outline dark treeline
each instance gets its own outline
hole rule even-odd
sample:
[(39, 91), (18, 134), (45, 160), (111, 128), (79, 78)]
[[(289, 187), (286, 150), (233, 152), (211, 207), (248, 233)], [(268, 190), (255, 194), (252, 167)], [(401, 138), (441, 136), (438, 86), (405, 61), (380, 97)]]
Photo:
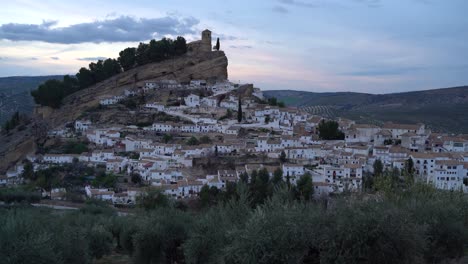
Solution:
[(63, 81), (57, 80), (49, 80), (39, 86), (37, 90), (32, 91), (31, 94), (34, 98), (35, 102), (39, 104), (56, 108), (60, 107), (63, 98), (68, 95), (102, 81), (120, 73), (142, 65), (155, 62), (160, 62), (178, 56), (185, 54), (187, 50), (186, 40), (180, 36), (173, 40), (168, 38), (164, 38), (160, 40), (152, 40), (147, 44), (141, 42), (137, 48), (127, 48), (120, 52), (118, 59), (108, 59), (90, 63), (88, 68), (82, 67), (74, 77), (68, 75), (64, 76)]
[(466, 196), (459, 192), (440, 192), (426, 185), (415, 184), (405, 189), (393, 189), (388, 192), (370, 194), (358, 194), (318, 201), (306, 201), (295, 197), (284, 183), (278, 187), (260, 203), (253, 207), (254, 187), (240, 182), (228, 195), (223, 191), (219, 191), (222, 200), (199, 211), (190, 211), (183, 202), (174, 201), (157, 191), (152, 191), (138, 200), (142, 209), (129, 216), (117, 216), (114, 210), (92, 202), (76, 212), (62, 212), (20, 207), (0, 208), (0, 259), (4, 263), (86, 263), (111, 253), (129, 256), (134, 263), (337, 263), (440, 263), (463, 256), (468, 240), (468, 204)]
[(24, 129), (24, 125), (25, 125), (28, 123), (29, 119), (26, 115), (22, 114), (21, 115), (18, 111), (14, 113), (13, 116), (2, 125), (3, 132), (7, 133), (7, 134), (12, 130), (13, 130), (18, 127), (19, 130)]

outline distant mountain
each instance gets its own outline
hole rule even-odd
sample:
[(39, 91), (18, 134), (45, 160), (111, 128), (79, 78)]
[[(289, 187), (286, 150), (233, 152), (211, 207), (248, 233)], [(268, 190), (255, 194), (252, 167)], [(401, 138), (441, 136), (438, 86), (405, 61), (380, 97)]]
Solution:
[(319, 93), (287, 90), (269, 91), (264, 91), (265, 97), (275, 97), (283, 101), (289, 106), (294, 106), (305, 109), (308, 112), (332, 118), (341, 117), (347, 118), (363, 123), (381, 124), (387, 121), (406, 123), (412, 123), (423, 122), (436, 131), (456, 133), (468, 133), (468, 86), (410, 92), (377, 95), (362, 93), (345, 92), (327, 93)]
[(30, 94), (30, 91), (35, 89), (42, 83), (50, 79), (60, 79), (64, 76), (58, 75), (51, 76), (24, 76), (6, 77), (0, 78), (0, 125), (4, 123), (13, 113), (17, 111), (30, 114), (34, 106), (34, 101)]

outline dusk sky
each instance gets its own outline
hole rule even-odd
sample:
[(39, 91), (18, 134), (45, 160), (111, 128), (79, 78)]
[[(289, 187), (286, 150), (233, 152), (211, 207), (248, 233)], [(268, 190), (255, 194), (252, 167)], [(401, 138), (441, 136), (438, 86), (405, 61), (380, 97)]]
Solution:
[(0, 10), (0, 76), (74, 74), (80, 68), (99, 58), (116, 58), (120, 50), (154, 38), (183, 36), (190, 41), (200, 39), (200, 33), (205, 27), (213, 31), (214, 40), (220, 36), (221, 46), (229, 60), (229, 79), (234, 82), (253, 83), (264, 90), (279, 89), (289, 89), (319, 92), (340, 91), (387, 93), (468, 85), (468, 1), (464, 0), (252, 0), (193, 1), (181, 0), (160, 1), (154, 0), (119, 0), (107, 1), (85, 0), (76, 1), (54, 0), (20, 0), (16, 1), (4, 1)]

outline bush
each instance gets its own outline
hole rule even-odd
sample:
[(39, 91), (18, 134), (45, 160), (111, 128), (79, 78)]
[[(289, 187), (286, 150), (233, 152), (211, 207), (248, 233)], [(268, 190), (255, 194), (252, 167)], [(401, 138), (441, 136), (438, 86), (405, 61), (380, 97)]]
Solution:
[(29, 203), (35, 203), (39, 202), (41, 198), (41, 194), (38, 192), (29, 191), (18, 188), (8, 188), (4, 189), (0, 189), (0, 201), (2, 201), (8, 204), (15, 203), (20, 203), (24, 202)]

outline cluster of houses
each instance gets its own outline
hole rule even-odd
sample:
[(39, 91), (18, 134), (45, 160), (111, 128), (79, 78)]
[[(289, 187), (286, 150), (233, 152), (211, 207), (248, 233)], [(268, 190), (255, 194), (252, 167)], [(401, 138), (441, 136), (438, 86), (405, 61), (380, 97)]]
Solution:
[[(171, 80), (148, 82), (141, 89), (148, 91), (158, 89), (208, 89), (214, 95), (205, 97), (192, 93), (182, 99), (186, 105), (168, 106), (161, 102), (147, 103), (141, 106), (148, 111), (160, 112), (179, 118), (184, 122), (156, 122), (147, 127), (123, 126), (119, 127), (93, 123), (88, 120), (76, 120), (72, 130), (54, 129), (49, 135), (60, 137), (72, 135), (86, 139), (92, 147), (90, 152), (77, 155), (67, 154), (55, 154), (33, 155), (29, 157), (36, 170), (55, 164), (72, 163), (78, 161), (94, 166), (103, 165), (109, 173), (128, 175), (138, 173), (147, 184), (160, 187), (167, 194), (176, 198), (185, 198), (196, 196), (204, 185), (226, 188), (226, 182), (238, 182), (243, 173), (264, 168), (271, 174), (281, 168), (282, 176), (293, 184), (303, 175), (309, 173), (312, 177), (316, 197), (333, 193), (361, 190), (364, 173), (373, 173), (373, 163), (379, 159), (387, 169), (404, 168), (407, 161), (412, 158), (417, 179), (432, 184), (438, 189), (468, 191), (468, 135), (457, 136), (433, 133), (422, 124), (406, 124), (386, 123), (382, 126), (358, 124), (351, 120), (339, 119), (338, 123), (345, 136), (343, 140), (319, 140), (317, 129), (324, 118), (312, 115), (295, 108), (272, 106), (263, 103), (263, 94), (257, 89), (253, 89), (252, 96), (243, 99), (233, 94), (238, 86), (226, 81), (210, 85), (204, 80), (194, 80), (187, 84), (181, 84)], [(193, 167), (194, 159), (227, 156), (239, 157), (247, 154), (255, 158), (232, 170), (218, 170), (217, 174), (210, 174)], [(136, 202), (136, 196), (143, 190), (133, 189), (118, 193), (108, 189), (96, 189), (86, 186), (86, 196), (111, 201), (116, 204), (127, 204)], [(168, 144), (154, 138), (165, 134), (176, 134), (182, 137), (197, 137), (222, 138), (209, 144), (188, 145), (184, 143)], [(23, 165), (18, 165), (6, 176), (0, 179), (0, 184), (8, 184), (21, 175)], [(101, 99), (101, 105), (113, 104), (136, 93), (128, 90), (123, 95)], [(213, 113), (237, 112), (241, 104), (243, 120), (238, 123), (237, 114), (217, 119)], [(281, 160), (276, 167), (261, 161)], [(154, 135), (148, 137), (140, 131)]]

